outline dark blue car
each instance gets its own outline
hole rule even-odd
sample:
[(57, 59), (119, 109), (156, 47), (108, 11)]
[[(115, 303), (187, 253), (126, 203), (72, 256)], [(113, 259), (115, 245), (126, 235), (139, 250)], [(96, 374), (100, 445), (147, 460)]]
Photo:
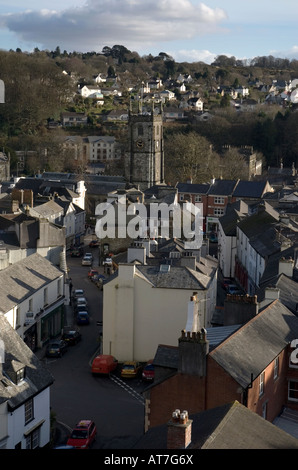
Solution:
[(90, 323), (89, 316), (88, 312), (86, 311), (79, 311), (77, 315), (77, 324), (79, 325), (88, 324)]

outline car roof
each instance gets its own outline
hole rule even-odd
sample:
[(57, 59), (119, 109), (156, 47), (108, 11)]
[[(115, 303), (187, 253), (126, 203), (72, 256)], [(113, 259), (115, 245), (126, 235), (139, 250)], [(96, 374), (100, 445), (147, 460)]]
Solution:
[(87, 428), (91, 425), (92, 421), (93, 420), (80, 420), (75, 427), (76, 428)]

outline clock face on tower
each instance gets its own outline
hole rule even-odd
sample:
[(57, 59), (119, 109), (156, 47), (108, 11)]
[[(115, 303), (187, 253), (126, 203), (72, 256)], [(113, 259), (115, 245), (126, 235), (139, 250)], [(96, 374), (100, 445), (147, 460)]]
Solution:
[(136, 142), (136, 145), (138, 149), (142, 149), (144, 146), (144, 142), (141, 140), (139, 138)]

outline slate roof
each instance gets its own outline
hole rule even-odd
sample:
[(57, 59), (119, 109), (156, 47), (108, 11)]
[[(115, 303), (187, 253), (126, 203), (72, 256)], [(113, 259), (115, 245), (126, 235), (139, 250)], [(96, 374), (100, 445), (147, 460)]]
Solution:
[[(157, 349), (154, 359), (154, 365), (167, 368), (178, 369), (179, 354), (179, 350), (178, 346), (161, 345), (161, 343)], [(209, 342), (209, 352), (210, 352), (237, 330), (239, 329), (241, 325), (231, 325), (227, 326), (224, 326), (207, 328), (207, 338)]]
[(169, 266), (170, 268), (168, 272), (160, 273), (160, 266), (150, 265), (137, 265), (136, 270), (140, 272), (154, 287), (161, 288), (188, 289), (206, 289), (210, 281), (210, 277), (207, 276), (196, 271), (192, 270), (187, 267), (177, 266)]
[(201, 184), (183, 183), (178, 183), (176, 187), (178, 188), (178, 192), (181, 193), (200, 194), (207, 194), (210, 187), (210, 184)]
[(240, 328), (232, 335), (209, 354), (220, 366), (245, 389), (251, 382), (251, 373), (254, 380), (292, 340), (298, 338), (298, 318), (278, 300), (273, 302), (255, 317)]
[(223, 230), (226, 236), (236, 236), (237, 232), (237, 226), (239, 221), (248, 214), (248, 206), (242, 201), (238, 201), (232, 204), (228, 204), (226, 208), (226, 213), (219, 219)]
[(269, 256), (280, 249), (280, 244), (277, 240), (276, 231), (276, 225), (279, 219), (278, 214), (274, 209), (270, 209), (268, 204), (266, 204), (266, 209), (260, 209), (257, 213), (247, 217), (238, 223), (239, 228), (249, 239), (250, 244), (262, 257)]
[(7, 312), (16, 305), (32, 295), (38, 290), (61, 276), (62, 271), (45, 258), (40, 255), (35, 253), (18, 262), (11, 265), (1, 271), (1, 285), (6, 287), (4, 289), (0, 289), (0, 312)]
[(217, 179), (212, 185), (211, 183), (208, 193), (208, 195), (224, 196), (228, 196), (232, 195), (238, 183), (238, 180), (225, 180)]
[(50, 200), (43, 204), (38, 205), (34, 207), (34, 211), (38, 213), (41, 216), (46, 218), (61, 212), (62, 210), (61, 206), (59, 204), (52, 200)]
[[(5, 360), (2, 371), (0, 366), (0, 403), (8, 402), (9, 409), (13, 410), (52, 384), (54, 380), (52, 376), (45, 366), (41, 363), (30, 349), (24, 342), (18, 334), (11, 326), (3, 314), (0, 314), (0, 339), (4, 342)], [(22, 366), (26, 366), (26, 378), (18, 385), (11, 381), (7, 373), (17, 361)]]
[[(243, 405), (236, 401), (231, 403), (195, 414), (188, 417), (192, 420), (191, 438), (191, 442), (187, 448), (187, 451), (194, 449), (234, 449), (298, 449), (298, 440), (273, 424), (248, 409)], [(150, 428), (140, 439), (133, 448), (136, 449), (167, 449), (167, 424)]]
[(244, 181), (240, 180), (235, 189), (232, 196), (242, 198), (240, 197), (256, 198), (258, 199), (262, 197), (266, 188), (267, 182), (268, 181)]

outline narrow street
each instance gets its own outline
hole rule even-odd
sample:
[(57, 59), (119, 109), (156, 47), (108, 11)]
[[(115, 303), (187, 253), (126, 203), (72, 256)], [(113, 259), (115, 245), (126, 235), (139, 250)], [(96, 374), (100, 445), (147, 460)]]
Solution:
[[(66, 438), (68, 433), (80, 419), (92, 419), (97, 427), (97, 438), (93, 449), (130, 449), (135, 441), (143, 434), (144, 418), (144, 406), (140, 392), (146, 387), (139, 379), (134, 379), (128, 383), (123, 383), (117, 376), (113, 380), (108, 377), (93, 377), (90, 366), (93, 356), (98, 353), (100, 344), (99, 339), (100, 329), (97, 322), (102, 321), (102, 291), (89, 280), (87, 275), (89, 267), (81, 265), (81, 258), (72, 258), (68, 256), (67, 261), (70, 276), (73, 283), (73, 289), (80, 288), (84, 289), (89, 306), (90, 314), (90, 324), (79, 327), (82, 337), (81, 342), (74, 346), (69, 347), (67, 352), (62, 358), (54, 359), (43, 359), (46, 363), (54, 377), (55, 381), (51, 388), (51, 410), (55, 413), (56, 419), (59, 424), (58, 440), (54, 445), (62, 445), (66, 443)], [(93, 268), (98, 268), (97, 248), (90, 249), (86, 238), (85, 252), (91, 252), (94, 256)], [(69, 327), (71, 321), (76, 327), (71, 307), (67, 307)]]

